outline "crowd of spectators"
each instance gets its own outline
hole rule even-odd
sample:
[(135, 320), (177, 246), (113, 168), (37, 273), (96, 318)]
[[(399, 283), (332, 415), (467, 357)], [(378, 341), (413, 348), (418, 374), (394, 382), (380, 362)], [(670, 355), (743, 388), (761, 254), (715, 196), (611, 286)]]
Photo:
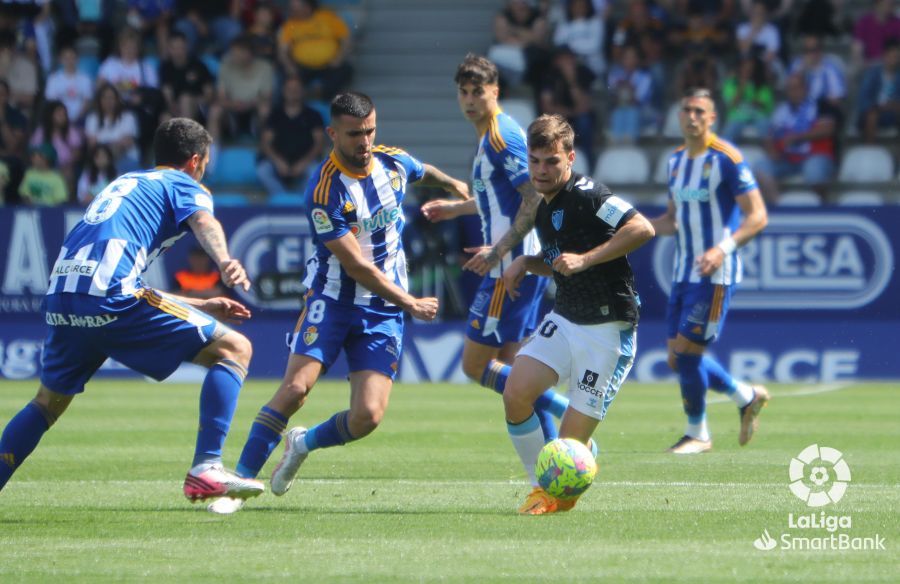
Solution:
[[(1, 4), (0, 14), (0, 203), (48, 205), (70, 202), (88, 203), (113, 175), (146, 165), (154, 127), (169, 116), (189, 116), (206, 124), (219, 145), (243, 144), (255, 149), (257, 188), (271, 194), (302, 189), (311, 166), (324, 155), (325, 103), (352, 80), (352, 33), (342, 16), (316, 0), (36, 0)], [(833, 180), (845, 130), (857, 131), (861, 141), (871, 142), (900, 129), (900, 19), (896, 0), (873, 0), (864, 13), (849, 12), (845, 0), (505, 0), (493, 23), (495, 40), (487, 54), (499, 65), (505, 89), (520, 88), (533, 99), (536, 113), (553, 112), (565, 115), (576, 129), (576, 146), (589, 161), (606, 144), (630, 144), (661, 133), (681, 90), (702, 84), (715, 90), (720, 112), (718, 132), (735, 143), (757, 139), (769, 155), (756, 168), (766, 186), (795, 175), (822, 191)], [(209, 170), (215, 173), (218, 151), (214, 149)]]
[(770, 201), (777, 199), (777, 181), (797, 176), (824, 197), (827, 185), (834, 180), (844, 134), (856, 132), (865, 143), (898, 133), (900, 120), (900, 7), (895, 0), (877, 0), (853, 5), (854, 11), (865, 5), (863, 13), (850, 11), (845, 0), (626, 0), (614, 3), (609, 0), (507, 0), (494, 22), (494, 44), (489, 53), (498, 62), (506, 88), (533, 96), (536, 112), (565, 114), (576, 130), (578, 147), (590, 161), (597, 146), (634, 143), (661, 135), (682, 91), (695, 85), (713, 89), (719, 108), (718, 132), (732, 142), (759, 141), (767, 156), (755, 167)]
[[(317, 110), (351, 81), (351, 33), (342, 17), (316, 0), (39, 0), (0, 4), (0, 204), (55, 205), (70, 203), (88, 204), (116, 175), (152, 164), (150, 149), (155, 128), (168, 117), (184, 116), (203, 121), (219, 144), (244, 144), (258, 150), (257, 172), (260, 185), (269, 193), (301, 189), (310, 167), (324, 155), (324, 122)], [(219, 148), (212, 149), (210, 169), (214, 171)]]

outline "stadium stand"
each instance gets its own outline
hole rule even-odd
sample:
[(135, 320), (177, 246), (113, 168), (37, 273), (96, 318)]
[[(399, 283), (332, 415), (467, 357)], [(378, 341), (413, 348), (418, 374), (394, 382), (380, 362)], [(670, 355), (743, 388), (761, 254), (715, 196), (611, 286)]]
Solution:
[(836, 203), (840, 206), (880, 206), (885, 204), (884, 196), (880, 193), (875, 191), (847, 191), (839, 195)]
[(642, 149), (634, 146), (619, 146), (606, 149), (598, 158), (593, 175), (598, 180), (610, 185), (623, 184), (635, 184), (642, 185), (646, 184), (650, 176), (649, 163), (646, 155)]
[(256, 182), (255, 166), (256, 162), (256, 149), (252, 147), (238, 146), (222, 147), (215, 167), (208, 177), (207, 181), (210, 185), (231, 188)]
[(815, 192), (808, 190), (793, 190), (782, 193), (778, 202), (778, 206), (789, 207), (817, 207), (821, 205), (821, 199)]
[(890, 152), (884, 147), (876, 145), (859, 145), (848, 148), (842, 159), (838, 179), (844, 182), (869, 183), (887, 182), (892, 179), (894, 172), (894, 163)]

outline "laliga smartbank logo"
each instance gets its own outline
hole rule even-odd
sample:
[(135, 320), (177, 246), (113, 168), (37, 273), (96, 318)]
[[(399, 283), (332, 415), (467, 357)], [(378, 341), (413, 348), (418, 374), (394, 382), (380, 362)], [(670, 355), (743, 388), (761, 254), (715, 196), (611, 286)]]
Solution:
[(803, 450), (790, 462), (789, 471), (791, 492), (810, 507), (820, 507), (833, 503), (837, 503), (844, 495), (851, 478), (850, 470), (840, 451), (827, 447), (819, 447), (815, 443)]
[[(801, 530), (802, 536), (789, 530), (773, 537), (767, 528), (752, 544), (760, 551), (770, 551), (777, 548), (784, 551), (868, 551), (885, 550), (884, 538), (877, 534), (868, 537), (852, 536), (849, 532), (853, 527), (851, 515), (830, 514), (823, 510), (817, 513), (788, 513), (787, 528), (791, 530)], [(833, 448), (813, 444), (803, 449), (789, 464), (790, 491), (810, 508), (818, 508), (837, 503), (844, 497), (851, 479), (850, 469), (841, 452)], [(823, 531), (828, 535), (819, 535)]]

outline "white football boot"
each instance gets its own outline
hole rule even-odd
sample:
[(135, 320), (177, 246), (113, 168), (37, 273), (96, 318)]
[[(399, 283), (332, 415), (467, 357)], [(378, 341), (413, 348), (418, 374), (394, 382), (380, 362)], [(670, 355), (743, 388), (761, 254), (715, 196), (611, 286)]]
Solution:
[(303, 427), (295, 427), (288, 432), (285, 438), (285, 449), (282, 457), (271, 475), (270, 482), (272, 493), (278, 496), (285, 494), (291, 487), (298, 469), (308, 456), (308, 451), (304, 448), (300, 448), (296, 445), (306, 437), (307, 429)]

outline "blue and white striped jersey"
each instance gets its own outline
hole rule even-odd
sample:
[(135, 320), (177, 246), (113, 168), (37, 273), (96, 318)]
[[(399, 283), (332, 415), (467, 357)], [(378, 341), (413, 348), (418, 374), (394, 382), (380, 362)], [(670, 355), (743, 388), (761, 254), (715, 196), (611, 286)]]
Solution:
[(307, 266), (307, 275), (304, 282), (308, 287), (339, 302), (379, 309), (395, 306), (365, 288), (350, 277), (338, 260), (324, 244), (350, 233), (356, 237), (364, 257), (385, 273), (389, 279), (406, 291), (408, 287), (406, 260), (401, 238), (405, 220), (402, 203), (408, 183), (419, 181), (425, 175), (422, 163), (396, 147), (376, 146), (373, 150), (372, 164), (367, 174), (362, 175), (351, 172), (340, 163), (333, 152), (315, 171), (305, 194), (308, 217), (314, 236), (316, 248), (315, 257)]
[[(482, 226), (482, 234), (485, 245), (495, 245), (511, 226), (521, 203), (521, 196), (516, 188), (529, 180), (527, 163), (526, 138), (524, 131), (512, 118), (498, 110), (492, 118), (488, 130), (480, 139), (473, 165), (473, 189)], [(512, 249), (490, 273), (492, 278), (499, 278), (515, 257), (525, 254), (536, 255), (540, 253), (540, 246), (536, 233), (533, 229), (519, 244)]]
[[(668, 183), (669, 197), (675, 206), (678, 229), (676, 236), (676, 251), (674, 259), (673, 282), (701, 282), (701, 277), (694, 262), (706, 251), (733, 233), (740, 226), (743, 216), (735, 198), (758, 188), (755, 179), (739, 150), (729, 143), (713, 135), (705, 151), (691, 159), (683, 146), (670, 156), (668, 164), (669, 178)], [(742, 269), (739, 255), (735, 252), (725, 258), (721, 267), (711, 275), (710, 280), (713, 284), (734, 284), (741, 281)]]
[(52, 270), (47, 294), (76, 293), (102, 297), (127, 296), (142, 287), (141, 275), (158, 255), (172, 245), (190, 229), (184, 221), (198, 210), (213, 212), (213, 202), (208, 190), (182, 171), (160, 167), (156, 169), (125, 174), (115, 180), (98, 195), (87, 209), (82, 220), (68, 233)]

